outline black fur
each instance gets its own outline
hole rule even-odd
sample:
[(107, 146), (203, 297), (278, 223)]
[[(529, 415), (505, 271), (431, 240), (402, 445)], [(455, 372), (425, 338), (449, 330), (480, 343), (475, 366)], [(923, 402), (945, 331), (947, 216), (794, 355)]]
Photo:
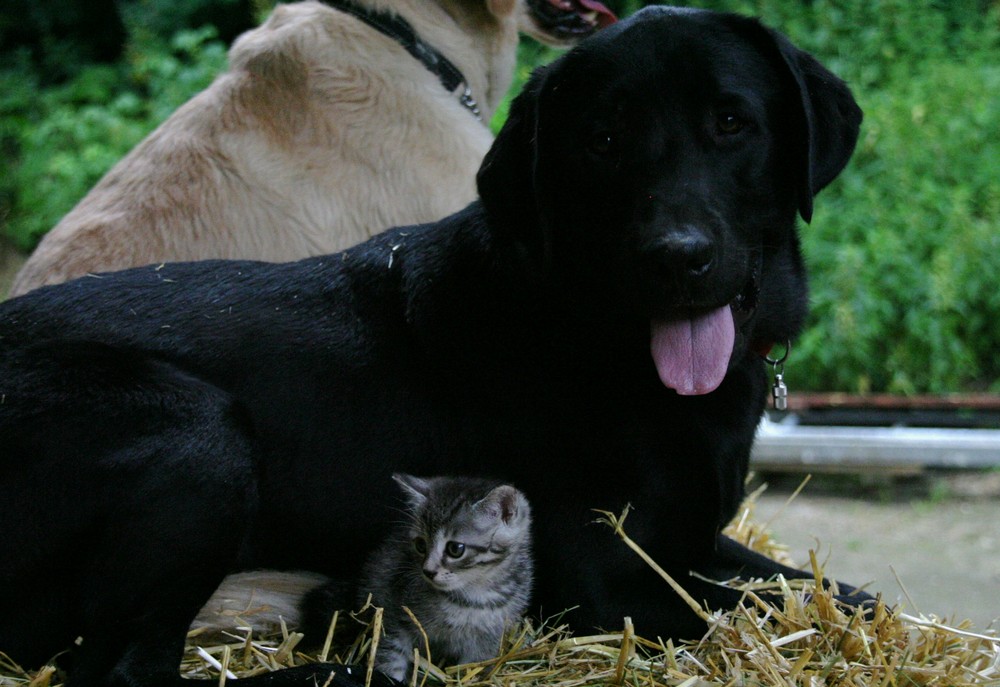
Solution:
[[(740, 503), (750, 447), (767, 396), (764, 364), (753, 348), (795, 336), (806, 312), (806, 284), (795, 231), (796, 213), (809, 217), (814, 194), (843, 168), (852, 152), (862, 115), (842, 82), (784, 39), (747, 18), (655, 7), (604, 31), (532, 77), (479, 174), (482, 201), (435, 224), (393, 229), (348, 252), (286, 264), (216, 261), (135, 269), (44, 289), (0, 305), (0, 647), (26, 665), (38, 664), (82, 637), (70, 685), (174, 685), (185, 628), (226, 572), (253, 567), (308, 569), (351, 580), (393, 519), (390, 473), (487, 475), (519, 485), (536, 509), (537, 607), (547, 615), (578, 606), (565, 618), (578, 628), (617, 627), (626, 614), (649, 636), (698, 636), (705, 628), (673, 592), (605, 527), (593, 524), (593, 507), (615, 511), (633, 503), (627, 531), (696, 597), (715, 607), (732, 607), (737, 594), (687, 576), (692, 569), (710, 577), (796, 575), (718, 535)], [(714, 393), (682, 397), (661, 385), (650, 356), (650, 320), (687, 316), (734, 302), (740, 325), (727, 375)], [(268, 677), (274, 683), (305, 682), (316, 672), (308, 669)]]

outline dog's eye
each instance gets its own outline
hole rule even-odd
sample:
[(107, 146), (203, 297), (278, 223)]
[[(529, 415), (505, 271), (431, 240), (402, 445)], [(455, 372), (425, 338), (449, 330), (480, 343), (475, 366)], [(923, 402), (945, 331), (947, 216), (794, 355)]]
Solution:
[(746, 120), (734, 113), (730, 112), (720, 112), (716, 118), (716, 126), (717, 134), (724, 136), (730, 136), (735, 135), (741, 132), (746, 128), (747, 124)]
[(464, 554), (466, 546), (463, 543), (452, 541), (446, 543), (445, 551), (448, 556), (452, 558), (459, 558)]
[(592, 136), (589, 141), (587, 147), (588, 151), (595, 155), (600, 156), (605, 155), (611, 151), (614, 142), (614, 138), (611, 132), (607, 131), (600, 131)]

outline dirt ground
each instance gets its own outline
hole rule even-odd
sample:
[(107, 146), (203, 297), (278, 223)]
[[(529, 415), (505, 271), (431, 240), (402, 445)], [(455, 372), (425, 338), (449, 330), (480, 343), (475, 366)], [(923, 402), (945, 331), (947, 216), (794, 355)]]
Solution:
[(1000, 471), (942, 474), (925, 479), (924, 487), (913, 490), (884, 485), (877, 489), (859, 487), (856, 479), (833, 488), (810, 483), (789, 505), (789, 483), (770, 486), (758, 502), (754, 515), (758, 521), (769, 522), (773, 538), (787, 546), (796, 564), (808, 564), (810, 548), (816, 550), (828, 576), (883, 594), (884, 598), (911, 614), (921, 613), (955, 621), (970, 619), (979, 631), (991, 627), (1000, 630)]

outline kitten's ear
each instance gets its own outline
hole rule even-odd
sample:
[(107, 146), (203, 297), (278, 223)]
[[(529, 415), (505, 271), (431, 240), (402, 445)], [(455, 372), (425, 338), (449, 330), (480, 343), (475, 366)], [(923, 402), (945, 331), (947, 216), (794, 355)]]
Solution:
[(430, 481), (404, 473), (394, 473), (392, 476), (393, 480), (401, 487), (407, 500), (413, 508), (418, 508), (424, 505), (428, 498), (430, 491)]
[(492, 517), (500, 519), (507, 526), (528, 516), (528, 507), (527, 500), (521, 492), (512, 486), (508, 485), (501, 485), (490, 491), (477, 505), (489, 513)]

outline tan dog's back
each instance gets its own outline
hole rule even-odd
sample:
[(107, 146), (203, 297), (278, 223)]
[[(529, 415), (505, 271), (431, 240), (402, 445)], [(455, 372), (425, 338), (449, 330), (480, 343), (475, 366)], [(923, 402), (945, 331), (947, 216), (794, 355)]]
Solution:
[[(209, 88), (185, 104), (114, 167), (44, 239), (16, 278), (10, 295), (86, 274), (160, 262), (214, 258), (245, 258), (282, 261), (343, 249), (389, 226), (430, 221), (460, 209), (475, 197), (474, 176), (492, 138), (487, 128), (442, 87), (437, 78), (395, 42), (357, 20), (315, 1), (279, 6), (264, 25), (238, 38), (230, 52), (230, 67)], [(484, 1), (478, 16), (464, 18), (460, 28), (442, 6), (422, 0), (402, 0), (395, 4), (431, 13), (413, 22), (417, 32), (430, 31), (471, 83), (487, 119), (508, 86), (518, 37), (514, 3), (504, 0)], [(469, 32), (470, 21), (481, 33)]]

